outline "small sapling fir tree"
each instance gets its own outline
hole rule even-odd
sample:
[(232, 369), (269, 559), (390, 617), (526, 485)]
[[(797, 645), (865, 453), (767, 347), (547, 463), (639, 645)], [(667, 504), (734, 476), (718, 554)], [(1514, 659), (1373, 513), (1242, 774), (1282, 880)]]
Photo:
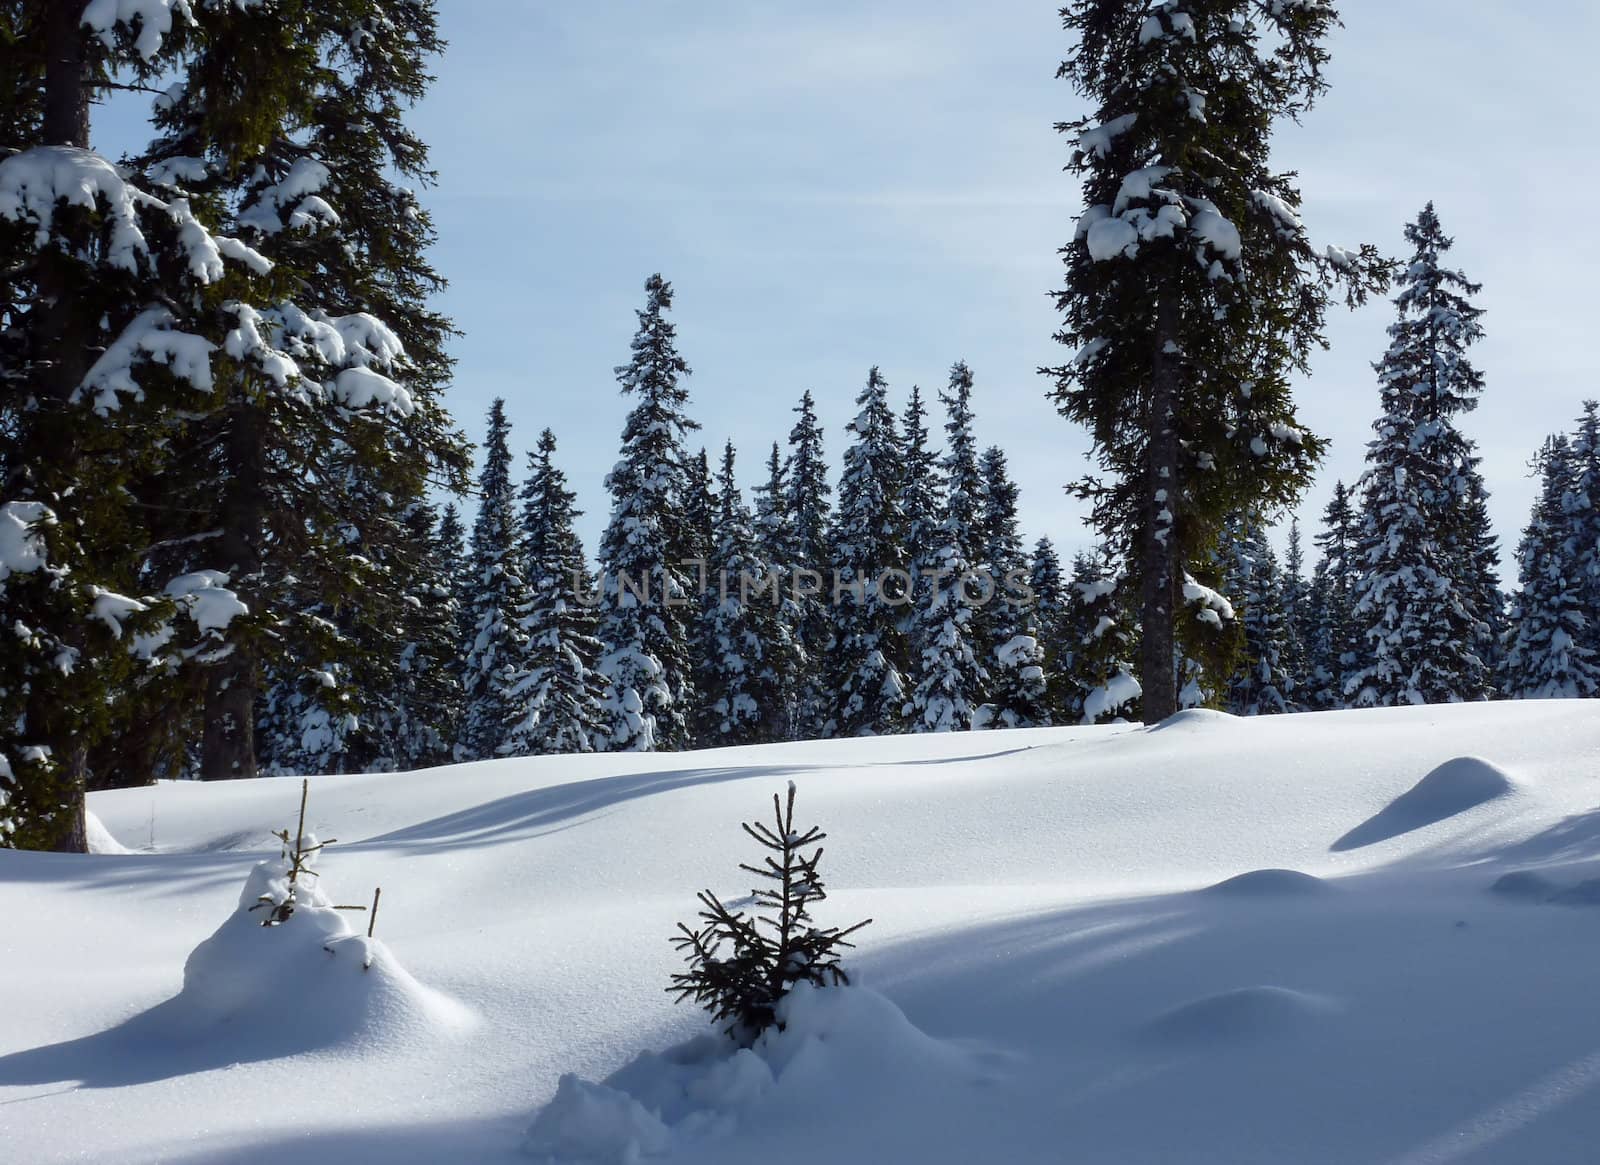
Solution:
[(750, 1046), (765, 1029), (783, 1026), (777, 1017), (777, 1005), (799, 982), (822, 986), (849, 984), (840, 960), (843, 949), (854, 946), (847, 938), (873, 920), (868, 919), (843, 929), (815, 927), (809, 908), (827, 898), (818, 871), (825, 834), (815, 826), (801, 832), (794, 827), (795, 784), (789, 782), (786, 803), (773, 794), (774, 824), (741, 823), (744, 830), (768, 852), (759, 865), (741, 863), (740, 869), (765, 880), (752, 892), (755, 914), (729, 908), (709, 890), (699, 892), (701, 926), (695, 930), (682, 923), (672, 942), (686, 957), (688, 969), (673, 975), (668, 991), (680, 1002), (690, 999), (704, 1007), (740, 1046)]

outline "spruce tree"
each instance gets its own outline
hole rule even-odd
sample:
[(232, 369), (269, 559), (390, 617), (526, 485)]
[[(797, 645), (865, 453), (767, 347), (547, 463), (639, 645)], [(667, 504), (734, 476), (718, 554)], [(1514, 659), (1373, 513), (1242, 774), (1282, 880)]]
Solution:
[(594, 633), (597, 622), (588, 564), (573, 523), (580, 514), (563, 471), (554, 464), (556, 439), (546, 428), (529, 458), (529, 476), (522, 490), (521, 553), (529, 584), (526, 603), (517, 616), (522, 650), (506, 679), (506, 730), (498, 751), (507, 755), (591, 752), (606, 739), (609, 729), (605, 706), (605, 683), (596, 668), (601, 646)]
[(1355, 590), (1360, 572), (1358, 549), (1359, 522), (1347, 486), (1340, 480), (1323, 514), (1323, 529), (1314, 540), (1321, 554), (1314, 575), (1308, 604), (1313, 626), (1308, 653), (1309, 703), (1314, 709), (1331, 710), (1346, 707), (1352, 694), (1347, 683), (1360, 666), (1360, 646), (1354, 618)]
[(1584, 581), (1576, 566), (1578, 549), (1571, 536), (1571, 510), (1578, 476), (1567, 437), (1557, 436), (1548, 439), (1539, 457), (1543, 486), (1518, 549), (1520, 591), (1516, 600), (1516, 615), (1504, 664), (1505, 695), (1523, 699), (1590, 697), (1600, 694), (1600, 664), (1584, 644), (1591, 614), (1583, 608)]
[(1108, 547), (1101, 545), (1094, 554), (1075, 555), (1073, 575), (1068, 587), (1069, 601), (1064, 621), (1064, 640), (1072, 653), (1065, 661), (1064, 677), (1072, 711), (1079, 723), (1092, 724), (1104, 719), (1135, 714), (1141, 690), (1132, 669), (1138, 641), (1124, 576), (1119, 572)]
[(1023, 549), (1017, 518), (1018, 490), (1009, 473), (1005, 454), (997, 445), (986, 448), (980, 460), (980, 476), (984, 484), (980, 565), (994, 585), (993, 598), (977, 612), (982, 662), (990, 678), (980, 726), (1000, 728), (1030, 727), (1048, 724), (1045, 661), (1039, 629), (1025, 595), (1030, 563)]
[[(253, 615), (229, 625), (229, 651), (200, 657), (207, 692), (201, 776), (247, 776), (255, 770), (254, 715), (275, 715), (256, 696), (269, 681), (302, 705), (297, 719), (278, 715), (290, 737), (349, 735), (339, 766), (392, 764), (382, 726), (396, 715), (388, 698), (407, 650), (407, 598), (426, 585), (425, 545), (413, 540), (407, 521), (441, 472), (452, 487), (465, 485), (466, 445), (439, 403), (451, 366), (444, 349), (452, 328), (427, 302), (444, 284), (425, 257), (434, 230), (409, 183), (432, 182), (426, 146), (405, 126), (404, 111), (427, 91), (429, 60), (442, 49), (431, 0), (408, 0), (387, 9), (381, 23), (355, 0), (319, 0), (287, 10), (255, 5), (212, 5), (204, 20), (203, 48), (189, 60), (185, 80), (155, 115), (163, 134), (137, 162), (178, 196), (226, 214), (226, 225), (251, 247), (274, 296), (260, 311), (240, 307), (224, 348), (240, 367), (220, 381), (173, 447), (186, 460), (170, 480), (171, 501), (220, 534), (214, 553), (189, 553), (178, 543), (162, 559), (168, 573), (220, 565)], [(282, 737), (259, 747), (283, 751)]]
[(601, 672), (606, 676), (612, 750), (682, 749), (688, 742), (688, 711), (693, 701), (689, 646), (697, 581), (685, 575), (684, 560), (693, 556), (697, 535), (689, 530), (686, 512), (688, 474), (684, 438), (699, 426), (684, 413), (689, 395), (681, 382), (691, 371), (676, 349), (676, 327), (666, 318), (673, 300), (672, 286), (655, 273), (646, 282), (647, 307), (639, 311), (630, 362), (615, 369), (623, 392), (636, 400), (624, 427), (621, 457), (605, 481), (612, 498), (611, 516), (600, 546)]
[(904, 555), (913, 580), (912, 601), (904, 610), (901, 624), (911, 660), (919, 660), (924, 646), (920, 639), (922, 622), (919, 614), (931, 598), (933, 591), (931, 570), (941, 549), (944, 500), (938, 455), (930, 445), (927, 412), (919, 386), (913, 385), (902, 419), (900, 434), (902, 449), (900, 500), (906, 532)]
[(945, 507), (932, 564), (929, 595), (917, 609), (918, 633), (915, 638), (923, 646), (912, 670), (915, 686), (911, 696), (913, 730), (924, 732), (960, 731), (971, 728), (986, 695), (989, 679), (985, 634), (978, 614), (997, 598), (994, 587), (980, 587), (979, 557), (985, 550), (984, 494), (974, 433), (971, 400), (974, 376), (963, 361), (951, 369), (948, 390), (940, 396), (947, 409), (945, 456), (943, 460)]
[(479, 509), (471, 537), (467, 618), (470, 636), (463, 654), (463, 715), (458, 751), (462, 760), (481, 760), (498, 756), (516, 712), (510, 691), (528, 651), (524, 622), (532, 597), (523, 573), (522, 534), (511, 475), (510, 428), (501, 397), (491, 404), (479, 483)]
[(1045, 707), (1049, 723), (1069, 723), (1079, 718), (1068, 678), (1073, 652), (1068, 637), (1067, 621), (1068, 597), (1060, 559), (1052, 541), (1042, 536), (1036, 543), (1030, 564), (1029, 585), (1033, 600), (1029, 613), (1032, 626), (1042, 651), (1046, 686)]
[(1580, 587), (1581, 607), (1587, 621), (1580, 644), (1600, 659), (1600, 403), (1585, 400), (1572, 440), (1573, 482), (1567, 517), (1575, 577)]
[(795, 638), (806, 664), (797, 689), (797, 733), (803, 738), (824, 735), (832, 712), (832, 696), (828, 688), (829, 658), (835, 640), (832, 602), (832, 487), (829, 481), (823, 437), (811, 393), (807, 390), (794, 410), (799, 416), (789, 435), (787, 511), (795, 547), (788, 590), (795, 607)]
[[(887, 601), (890, 583), (884, 572), (905, 569), (903, 554), (904, 524), (899, 498), (900, 448), (885, 382), (874, 366), (856, 402), (860, 411), (846, 429), (855, 438), (846, 449), (831, 540), (830, 609), (818, 608), (831, 617), (834, 626), (827, 657), (829, 714), (824, 736), (880, 735), (900, 730), (908, 693), (902, 667), (903, 651), (899, 609)], [(798, 457), (791, 465), (795, 480), (801, 473)]]
[(810, 694), (819, 686), (813, 672), (818, 661), (810, 656), (801, 640), (807, 600), (796, 595), (795, 574), (799, 555), (795, 529), (789, 507), (789, 467), (782, 456), (779, 444), (774, 442), (768, 455), (766, 483), (755, 488), (755, 542), (764, 566), (772, 573), (778, 590), (777, 609), (778, 630), (788, 648), (770, 661), (775, 670), (778, 686), (777, 703), (784, 711), (776, 739), (797, 740), (807, 725), (804, 709)]
[(788, 734), (790, 709), (785, 702), (785, 678), (792, 669), (792, 648), (787, 626), (781, 621), (781, 586), (760, 555), (749, 511), (743, 503), (735, 476), (735, 451), (731, 441), (726, 445), (717, 483), (719, 505), (701, 640), (707, 661), (700, 696), (706, 721), (703, 743), (708, 746), (758, 743), (781, 739)]
[(1389, 329), (1391, 344), (1378, 366), (1383, 414), (1375, 423), (1361, 489), (1363, 509), (1354, 610), (1366, 662), (1347, 682), (1363, 705), (1419, 704), (1484, 698), (1490, 688), (1487, 666), (1475, 651), (1486, 615), (1472, 606), (1486, 600), (1475, 586), (1474, 543), (1466, 512), (1476, 465), (1471, 444), (1456, 427), (1454, 417), (1474, 407), (1484, 381), (1467, 357), (1467, 349), (1482, 336), (1479, 310), (1467, 298), (1481, 290), (1459, 271), (1442, 267), (1440, 259), (1452, 247), (1430, 203), (1405, 232), (1416, 250), (1398, 279), (1397, 320)]
[(1293, 699), (1297, 706), (1304, 709), (1310, 693), (1308, 678), (1307, 647), (1310, 637), (1304, 551), (1298, 518), (1294, 516), (1290, 523), (1282, 572), (1282, 601), (1285, 620), (1285, 635), (1282, 658), (1284, 672), (1292, 683)]
[(1094, 502), (1094, 523), (1130, 563), (1140, 604), (1142, 713), (1152, 723), (1177, 710), (1177, 638), (1209, 634), (1206, 624), (1181, 616), (1189, 574), (1197, 574), (1225, 516), (1247, 508), (1268, 512), (1289, 506), (1307, 484), (1324, 445), (1297, 422), (1289, 385), (1321, 341), (1331, 285), (1343, 281), (1353, 301), (1382, 284), (1387, 270), (1373, 249), (1316, 251), (1300, 219), (1294, 176), (1270, 170), (1269, 147), (1273, 123), (1299, 117), (1325, 90), (1326, 39), (1338, 20), (1331, 0), (1263, 3), (1258, 0), (1075, 0), (1061, 11), (1065, 27), (1080, 40), (1059, 71), (1090, 104), (1091, 116), (1057, 127), (1075, 138), (1067, 169), (1084, 180), (1087, 208), (1063, 254), (1068, 277), (1056, 300), (1065, 322), (1055, 338), (1077, 354), (1054, 370), (1054, 398), (1065, 416), (1090, 428), (1103, 476), (1079, 483), (1078, 494)]
[(455, 737), (463, 709), (459, 648), (460, 613), (455, 595), (457, 561), (448, 547), (460, 534), (440, 530), (432, 506), (422, 502), (408, 515), (406, 527), (422, 552), (417, 555), (418, 571), (410, 580), (402, 614), (404, 641), (389, 709), (376, 734), (383, 743), (382, 764), (403, 770), (444, 765), (453, 759)]
[(1242, 514), (1225, 527), (1220, 552), (1225, 587), (1238, 607), (1243, 642), (1241, 654), (1227, 684), (1228, 710), (1236, 715), (1250, 716), (1290, 711), (1293, 683), (1283, 666), (1289, 630), (1278, 563), (1259, 519)]

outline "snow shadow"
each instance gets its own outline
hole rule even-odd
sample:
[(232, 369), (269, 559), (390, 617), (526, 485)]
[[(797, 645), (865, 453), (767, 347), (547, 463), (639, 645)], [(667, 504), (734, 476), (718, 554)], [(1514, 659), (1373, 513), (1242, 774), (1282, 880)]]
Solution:
[[(1191, 891), (1066, 908), (946, 930), (863, 951), (853, 964), (863, 983), (890, 996), (914, 1024), (941, 1040), (981, 1038), (1015, 1054), (1020, 1064), (1006, 1084), (1009, 1109), (1059, 1132), (1051, 1159), (1137, 1165), (1351, 1165), (1480, 1165), (1507, 1161), (1592, 1162), (1600, 1077), (1597, 1028), (1566, 1008), (1597, 940), (1542, 913), (1479, 915), (1472, 898), (1442, 907), (1434, 895), (1395, 900), (1381, 875), (1358, 875), (1315, 895), (1233, 897)], [(1477, 1087), (1465, 1093), (1436, 1071), (1442, 1057), (1484, 1058)], [(1529, 975), (1526, 950), (1540, 943), (1550, 956)], [(1540, 1155), (1568, 1139), (1588, 1156)], [(1470, 1142), (1458, 1156), (1436, 1150), (1453, 1136)], [(1375, 974), (1385, 962), (1404, 970)]]
[(1489, 761), (1474, 757), (1459, 757), (1445, 762), (1428, 773), (1412, 788), (1398, 797), (1378, 813), (1340, 837), (1329, 848), (1335, 852), (1343, 852), (1368, 846), (1430, 826), (1512, 793), (1515, 787), (1511, 777)]
[(333, 1029), (308, 1040), (303, 1031), (265, 1027), (252, 1030), (246, 1043), (190, 1026), (191, 1012), (180, 994), (105, 1031), (80, 1038), (0, 1056), (0, 1085), (9, 1087), (71, 1083), (90, 1089), (110, 1088), (154, 1082), (247, 1063), (277, 1059), (331, 1047), (349, 1038), (352, 1032)]
[(741, 780), (759, 781), (795, 776), (827, 767), (815, 765), (774, 765), (695, 768), (597, 778), (521, 792), (340, 847), (345, 852), (363, 847), (427, 848), (430, 852), (482, 846), (533, 838), (566, 828), (583, 818), (633, 800), (685, 788)]
[(530, 1165), (527, 1157), (519, 1150), (527, 1119), (522, 1113), (514, 1117), (401, 1124), (386, 1123), (381, 1127), (321, 1130), (286, 1129), (280, 1133), (236, 1133), (220, 1135), (212, 1145), (203, 1144), (161, 1158), (163, 1165), (282, 1165), (286, 1162), (382, 1162), (386, 1165), (438, 1165), (442, 1162), (469, 1162), (478, 1165)]

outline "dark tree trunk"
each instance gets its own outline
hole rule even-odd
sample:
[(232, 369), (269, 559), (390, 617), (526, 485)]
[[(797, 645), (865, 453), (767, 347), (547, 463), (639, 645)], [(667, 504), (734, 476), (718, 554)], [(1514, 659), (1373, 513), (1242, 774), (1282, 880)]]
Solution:
[(43, 144), (87, 148), (89, 143), (89, 89), (84, 55), (85, 41), (80, 24), (83, 6), (79, 4), (49, 0), (46, 5), (45, 46), (46, 60)]
[[(254, 718), (259, 681), (254, 650), (246, 638), (231, 636), (231, 651), (207, 673), (200, 776), (205, 780), (253, 778), (257, 775)], [(227, 413), (227, 491), (224, 499), (222, 549), (235, 590), (247, 591), (260, 571), (259, 539), (263, 517), (260, 415), (250, 403), (240, 400)]]
[[(87, 148), (89, 137), (89, 96), (83, 34), (80, 26), (81, 4), (50, 3), (44, 15), (46, 57), (43, 144)], [(54, 360), (46, 381), (52, 406), (63, 408), (88, 369), (87, 328), (74, 304), (65, 259), (52, 249), (46, 249), (39, 259), (38, 286), (41, 303), (40, 346)], [(56, 849), (65, 852), (87, 853), (86, 820), (87, 752), (68, 726), (68, 738), (51, 741), (53, 755), (65, 758), (63, 772), (70, 801), (70, 817), (57, 841)], [(67, 426), (52, 426), (62, 447), (56, 464), (70, 467), (83, 455)]]
[(1140, 545), (1141, 615), (1140, 679), (1143, 721), (1153, 725), (1177, 712), (1173, 599), (1177, 588), (1173, 545), (1176, 537), (1175, 520), (1179, 498), (1179, 450), (1175, 412), (1178, 384), (1177, 357), (1167, 348), (1177, 337), (1177, 307), (1171, 298), (1165, 295), (1157, 304), (1157, 324), (1153, 362), (1145, 512)]

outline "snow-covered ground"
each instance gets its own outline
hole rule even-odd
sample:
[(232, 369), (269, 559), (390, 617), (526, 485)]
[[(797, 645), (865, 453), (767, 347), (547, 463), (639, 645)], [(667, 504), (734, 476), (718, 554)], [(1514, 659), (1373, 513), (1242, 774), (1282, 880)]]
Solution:
[[(309, 956), (272, 945), (296, 937), (234, 913), (255, 863), (278, 852), (267, 831), (294, 824), (299, 781), (164, 786), (94, 795), (92, 809), (124, 852), (85, 857), (0, 853), (0, 1160), (7, 1162), (642, 1162), (966, 1165), (972, 1161), (1189, 1165), (1406, 1165), (1600, 1161), (1600, 881), (1600, 742), (1600, 703), (1570, 701), (1235, 719), (1191, 712), (1164, 726), (1035, 730), (833, 742), (684, 754), (515, 760), (409, 774), (312, 779), (308, 825), (327, 838), (320, 888), (333, 903), (366, 903), (383, 886), (376, 936), (320, 943), (366, 916), (324, 918)], [(789, 779), (799, 786), (798, 815), (827, 829), (825, 924), (873, 917), (849, 963), (862, 989), (797, 994), (783, 1035), (736, 1057), (705, 1043), (706, 1020), (663, 992), (679, 960), (666, 941), (702, 886), (734, 899), (750, 889), (735, 863), (754, 856), (737, 823), (762, 816)]]

